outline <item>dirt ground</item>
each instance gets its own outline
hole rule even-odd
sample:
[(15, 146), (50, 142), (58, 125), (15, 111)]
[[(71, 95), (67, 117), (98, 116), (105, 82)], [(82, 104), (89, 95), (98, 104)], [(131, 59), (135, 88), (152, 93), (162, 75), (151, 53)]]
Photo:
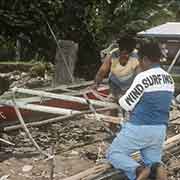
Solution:
[[(98, 122), (93, 119), (87, 119), (82, 117), (69, 121), (61, 122), (40, 127), (30, 128), (30, 131), (33, 137), (42, 149), (46, 152), (50, 153), (53, 146), (55, 155), (54, 162), (54, 180), (59, 180), (82, 171), (93, 166), (104, 158), (105, 152), (112, 139), (108, 133), (104, 130), (104, 124)], [(0, 155), (0, 180), (51, 180), (50, 178), (52, 170), (52, 161), (46, 159), (38, 154), (36, 149), (32, 145), (23, 130), (19, 130), (1, 134), (3, 138), (15, 144), (15, 146), (8, 146), (4, 144), (1, 144)], [(168, 169), (169, 176), (169, 180), (180, 180), (180, 147), (177, 146), (175, 152), (166, 152), (166, 153), (163, 159)], [(168, 133), (168, 137), (172, 137), (174, 135), (179, 133), (180, 128), (176, 125), (170, 125)], [(179, 110), (175, 110), (171, 112), (170, 119), (180, 119), (179, 115)]]

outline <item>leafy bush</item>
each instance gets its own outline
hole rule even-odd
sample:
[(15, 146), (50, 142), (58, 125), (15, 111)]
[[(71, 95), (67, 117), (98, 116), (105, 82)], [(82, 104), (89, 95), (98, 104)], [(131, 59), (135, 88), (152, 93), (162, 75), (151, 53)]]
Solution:
[(51, 63), (37, 62), (39, 63), (35, 63), (30, 70), (30, 73), (32, 77), (38, 77), (36, 76), (44, 77), (44, 76), (46, 72), (50, 73), (48, 74), (53, 73), (53, 69), (54, 71), (53, 66)]

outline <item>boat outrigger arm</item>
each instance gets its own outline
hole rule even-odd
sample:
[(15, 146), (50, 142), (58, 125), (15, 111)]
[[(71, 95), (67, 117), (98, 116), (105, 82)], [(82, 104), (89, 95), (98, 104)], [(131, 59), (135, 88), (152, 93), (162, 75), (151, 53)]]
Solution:
[[(50, 107), (46, 105), (39, 105), (41, 103), (37, 102), (38, 101), (34, 102), (39, 104), (31, 104), (27, 102), (29, 101), (18, 100), (16, 97), (16, 92), (20, 93), (34, 95), (47, 98), (44, 100), (48, 100), (51, 98), (56, 99), (73, 102), (73, 101), (76, 102), (87, 105), (87, 100), (83, 98), (79, 97), (71, 96), (60, 94), (51, 93), (42, 91), (19, 88), (15, 88), (17, 87), (11, 89), (12, 93), (12, 100), (6, 101), (3, 102), (1, 99), (0, 104), (9, 106), (13, 107), (19, 121), (27, 136), (36, 148), (40, 154), (48, 158), (49, 159), (53, 159), (54, 157), (41, 149), (40, 147), (34, 139), (26, 125), (22, 115), (19, 109), (19, 108), (29, 110), (37, 111), (62, 115), (66, 115), (79, 114), (82, 112), (71, 109), (69, 109), (54, 107)], [(113, 103), (103, 102), (95, 100), (88, 100), (94, 105), (100, 107), (117, 107), (117, 105)], [(100, 114), (96, 114), (97, 117), (101, 118), (105, 117), (104, 116)], [(0, 137), (0, 141), (4, 141)]]
[[(57, 99), (73, 102), (77, 102), (81, 104), (86, 104), (87, 106), (87, 102), (85, 98), (72, 96), (63, 94), (58, 94), (47, 92), (37, 90), (33, 90), (21, 88), (19, 88), (16, 87), (11, 89), (12, 93), (14, 94), (18, 92), (19, 93), (28, 94), (37, 96), (41, 97)], [(14, 100), (18, 108), (35, 111), (38, 111), (48, 113), (63, 115), (66, 115), (77, 114), (81, 112), (76, 110), (70, 109), (61, 108), (55, 107), (51, 107), (43, 105), (29, 103), (21, 101), (17, 101), (19, 100), (15, 98)], [(98, 107), (117, 107), (117, 104), (113, 103), (100, 101), (99, 100), (95, 100), (89, 99), (90, 103)], [(10, 100), (8, 101), (1, 101), (1, 104), (10, 106), (14, 106), (14, 102)]]

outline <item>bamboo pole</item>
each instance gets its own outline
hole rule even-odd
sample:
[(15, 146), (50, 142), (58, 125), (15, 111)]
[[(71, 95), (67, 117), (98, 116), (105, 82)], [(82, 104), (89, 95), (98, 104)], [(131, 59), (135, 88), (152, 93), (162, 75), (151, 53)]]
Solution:
[[(75, 117), (86, 114), (91, 113), (90, 109), (89, 111), (85, 111), (81, 112), (78, 114), (72, 114), (68, 115), (60, 116), (53, 118), (49, 119), (36, 122), (28, 123), (25, 125), (28, 127), (32, 127), (36, 126), (36, 127), (48, 124), (59, 122), (61, 122), (65, 120), (69, 120), (74, 118), (75, 120)], [(12, 125), (14, 126), (9, 126), (4, 128), (3, 130), (6, 132), (19, 129), (22, 128), (22, 125)], [(110, 107), (108, 108), (100, 108), (95, 111), (100, 112), (108, 111), (116, 109), (117, 108)], [(104, 121), (108, 121), (105, 119), (105, 120), (103, 119)], [(99, 114), (100, 116), (102, 115), (100, 114)], [(113, 119), (112, 121), (114, 121)]]
[[(94, 115), (95, 120), (100, 121), (101, 120), (98, 115), (95, 108), (91, 102), (90, 101), (86, 93), (83, 94), (83, 95), (90, 109)], [(103, 122), (102, 124), (103, 126), (106, 132), (108, 132), (112, 137), (114, 135), (110, 128), (108, 128)]]
[[(95, 177), (99, 176), (99, 175), (104, 173), (106, 171), (111, 168), (111, 165), (107, 163), (102, 163), (104, 164), (97, 165), (91, 168), (87, 169), (86, 170), (81, 172), (77, 174), (63, 179), (64, 180), (91, 180)], [(164, 147), (164, 151), (167, 151), (175, 145), (180, 142), (180, 134), (177, 135), (170, 138), (166, 141), (165, 142)], [(132, 156), (133, 158), (138, 160), (139, 158), (140, 160), (140, 156), (139, 153), (136, 153), (132, 154)], [(96, 169), (99, 169), (99, 171), (96, 171)]]
[(180, 54), (180, 49), (179, 49), (175, 57), (169, 67), (167, 71), (169, 73), (170, 73), (172, 69), (178, 58)]
[(34, 104), (25, 104), (20, 102), (16, 102), (17, 106), (20, 108), (29, 110), (42, 112), (56, 114), (63, 115), (78, 114), (81, 112), (79, 111), (78, 111), (70, 109), (60, 108), (56, 107), (52, 107), (40, 105)]
[[(62, 115), (66, 115), (77, 114), (81, 112), (79, 111), (78, 111), (70, 109), (61, 108), (55, 107), (51, 107), (42, 105), (32, 104), (28, 104), (21, 102), (16, 101), (16, 106), (19, 108), (29, 110), (42, 112)], [(11, 106), (15, 106), (14, 105), (12, 101), (7, 101), (9, 102), (3, 102), (3, 105)]]
[(18, 108), (15, 103), (14, 101), (14, 109), (22, 126), (23, 126), (23, 128), (26, 134), (32, 143), (36, 148), (41, 155), (45, 155), (44, 156), (49, 158), (50, 160), (52, 158), (51, 155), (48, 154), (42, 150), (33, 138), (29, 131), (29, 130), (25, 124), (25, 123)]
[(99, 164), (101, 165), (97, 165), (93, 167), (79, 173), (73, 176), (63, 179), (64, 180), (87, 180), (91, 178), (92, 180), (92, 178), (97, 176), (97, 175), (101, 174), (110, 168), (112, 166), (109, 164)]
[(50, 153), (53, 158), (49, 159), (49, 163), (50, 173), (50, 177), (49, 175), (50, 179), (51, 180), (55, 179), (54, 178), (54, 171), (55, 167), (54, 156), (55, 144), (53, 144), (51, 148), (51, 152)]
[(9, 142), (11, 141), (8, 141), (4, 139), (0, 138), (0, 141), (6, 144), (14, 146), (16, 144)]
[[(27, 123), (26, 124), (27, 127), (36, 127), (49, 124), (54, 123), (65, 120), (71, 119), (75, 117), (76, 117), (77, 114), (71, 114), (73, 115), (68, 115), (60, 116), (53, 118), (52, 118), (45, 120), (35, 122)], [(14, 125), (5, 127), (3, 130), (6, 132), (16, 130), (23, 128), (24, 127), (20, 124), (18, 125)]]

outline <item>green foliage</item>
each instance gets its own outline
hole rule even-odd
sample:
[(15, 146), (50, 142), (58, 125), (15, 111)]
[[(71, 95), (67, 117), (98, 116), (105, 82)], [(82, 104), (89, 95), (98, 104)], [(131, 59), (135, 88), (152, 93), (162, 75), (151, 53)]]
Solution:
[(52, 64), (51, 63), (41, 62), (36, 62), (30, 69), (30, 73), (32, 77), (38, 77), (36, 76), (44, 77), (44, 76), (46, 72), (51, 73), (55, 72), (54, 71), (54, 68)]
[(44, 77), (45, 72), (46, 68), (46, 65), (43, 63), (39, 62), (35, 64), (34, 65), (30, 70), (30, 73), (32, 77), (38, 77), (36, 76)]
[[(80, 51), (80, 60), (96, 61), (98, 57), (98, 51), (113, 40), (128, 33), (135, 35), (137, 32), (156, 25), (161, 24), (167, 21), (174, 21), (180, 19), (180, 4), (179, 0), (133, 0), (37, 0), (0, 0), (0, 48), (6, 48), (15, 49), (15, 44), (17, 39), (21, 39), (22, 42), (26, 42), (24, 46), (29, 50), (26, 54), (30, 53), (29, 59), (37, 59), (53, 60), (56, 47), (54, 40), (47, 26), (47, 22), (50, 24), (58, 39), (68, 39), (79, 43)], [(19, 36), (23, 33), (22, 37)]]

